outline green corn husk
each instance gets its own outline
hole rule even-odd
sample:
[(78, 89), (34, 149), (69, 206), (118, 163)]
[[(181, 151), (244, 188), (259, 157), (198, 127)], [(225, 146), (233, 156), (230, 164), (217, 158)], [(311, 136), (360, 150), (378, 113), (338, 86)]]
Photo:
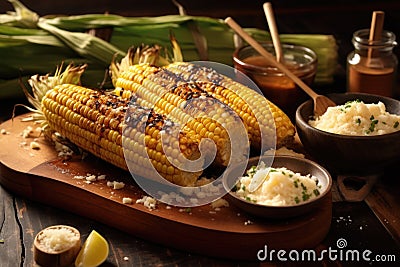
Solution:
[[(156, 17), (127, 17), (105, 14), (92, 14), (75, 16), (55, 17), (40, 17), (25, 7), (17, 0), (8, 0), (13, 4), (16, 11), (5, 14), (0, 14), (0, 52), (3, 56), (0, 65), (0, 97), (22, 95), (18, 83), (19, 79), (25, 80), (34, 74), (45, 74), (61, 63), (68, 64), (80, 64), (87, 63), (89, 67), (82, 78), (83, 85), (90, 87), (98, 86), (103, 80), (105, 72), (115, 55), (123, 57), (131, 46), (156, 45), (171, 49), (170, 34), (172, 32), (179, 44), (185, 61), (194, 61), (200, 59), (188, 23), (195, 23), (200, 32), (207, 41), (208, 55), (208, 60), (232, 65), (232, 55), (235, 49), (234, 34), (230, 28), (220, 19), (204, 17), (181, 15), (172, 15)], [(306, 46), (315, 51), (318, 57), (318, 69), (314, 83), (321, 84), (331, 83), (337, 66), (337, 46), (335, 38), (331, 35), (309, 34), (281, 34), (281, 42)], [(107, 42), (99, 38), (87, 33), (88, 29), (111, 28), (112, 32), (111, 39)], [(259, 41), (270, 41), (270, 36), (267, 31), (251, 28), (244, 29)]]

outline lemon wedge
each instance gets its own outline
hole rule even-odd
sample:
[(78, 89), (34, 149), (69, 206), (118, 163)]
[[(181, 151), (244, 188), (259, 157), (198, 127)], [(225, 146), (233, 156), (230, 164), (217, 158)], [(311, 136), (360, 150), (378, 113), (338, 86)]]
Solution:
[(108, 243), (104, 237), (94, 230), (93, 229), (87, 238), (84, 243), (75, 261), (75, 267), (93, 267), (98, 266), (104, 262), (107, 258), (109, 253), (109, 247)]

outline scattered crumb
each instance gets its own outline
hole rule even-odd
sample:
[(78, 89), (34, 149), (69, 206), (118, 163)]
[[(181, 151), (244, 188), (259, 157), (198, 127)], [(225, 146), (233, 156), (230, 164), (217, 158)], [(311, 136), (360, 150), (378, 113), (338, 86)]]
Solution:
[(91, 182), (96, 181), (96, 179), (97, 179), (95, 175), (88, 175), (87, 177), (86, 175), (86, 179), (85, 177), (86, 181), (90, 181)]
[(32, 133), (33, 130), (31, 126), (26, 127), (21, 133), (21, 136), (24, 138), (29, 138), (31, 133)]
[(106, 179), (106, 175), (102, 174), (104, 175), (99, 175), (97, 178), (97, 180), (105, 180)]
[[(85, 180), (86, 183), (90, 182), (94, 182), (100, 180), (104, 180), (106, 176), (104, 175), (100, 175), (98, 176), (88, 173), (84, 176), (85, 175), (76, 175), (72, 178), (74, 179), (83, 180)], [(108, 186), (113, 187), (114, 184), (111, 182), (112, 184)]]
[(140, 199), (136, 200), (136, 203), (141, 204), (142, 204), (147, 208), (151, 210), (156, 209), (157, 200), (151, 197), (147, 196), (144, 196)]
[(35, 130), (36, 132), (41, 133), (43, 131), (42, 127), (37, 127)]
[(167, 211), (168, 210), (172, 209), (172, 207), (170, 206), (166, 206)]
[(183, 208), (179, 209), (179, 212), (185, 212), (189, 214), (193, 214), (190, 212), (192, 211), (190, 207), (186, 208)]
[(124, 204), (132, 204), (133, 202), (132, 198), (127, 197), (123, 197), (122, 202)]
[(113, 181), (107, 181), (107, 185), (108, 187), (112, 187), (113, 189), (118, 190), (124, 188), (125, 184), (123, 182)]
[(348, 225), (352, 223), (352, 220), (350, 215), (346, 217), (341, 216), (336, 219), (336, 222), (339, 223), (345, 223), (345, 225)]
[(27, 146), (27, 142), (25, 141), (24, 141), (20, 143), (20, 147), (24, 147)]
[(61, 157), (66, 157), (71, 156), (73, 155), (73, 151), (67, 146), (59, 142), (55, 142), (55, 150), (58, 152), (58, 156)]
[(5, 130), (6, 129), (2, 129), (1, 128), (0, 133), (4, 135), (8, 135), (11, 133)]
[(39, 150), (40, 148), (40, 146), (38, 142), (34, 141), (33, 141), (31, 142), (30, 143), (30, 148), (35, 150)]
[(249, 225), (253, 224), (253, 222), (249, 220), (248, 220), (244, 222), (244, 225)]
[(229, 207), (229, 203), (224, 199), (222, 198), (220, 198), (214, 201), (210, 204), (213, 209), (221, 208), (222, 207)]
[(122, 259), (125, 261), (129, 261), (129, 257), (126, 256)]

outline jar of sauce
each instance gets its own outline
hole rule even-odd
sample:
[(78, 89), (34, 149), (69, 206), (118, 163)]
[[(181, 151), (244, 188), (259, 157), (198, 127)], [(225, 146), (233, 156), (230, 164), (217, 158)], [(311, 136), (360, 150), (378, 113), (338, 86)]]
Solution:
[(347, 56), (347, 90), (351, 92), (358, 92), (367, 93), (391, 97), (395, 95), (394, 89), (395, 87), (397, 67), (398, 61), (396, 56), (393, 52), (393, 48), (396, 46), (395, 35), (391, 32), (383, 30), (381, 38), (375, 41), (370, 41), (369, 38), (370, 30), (368, 29), (357, 30), (353, 35), (352, 42), (355, 49)]
[[(297, 107), (309, 98), (293, 81), (268, 61), (250, 46), (245, 46), (238, 49), (234, 52), (233, 59), (234, 67), (238, 70), (245, 74), (254, 81), (266, 98), (280, 108), (293, 120), (294, 120)], [(283, 64), (304, 82), (309, 86), (313, 83), (317, 69), (317, 56), (314, 51), (306, 47), (296, 45), (282, 44), (283, 56)], [(263, 47), (272, 54), (275, 55), (275, 51), (272, 43), (262, 43)]]

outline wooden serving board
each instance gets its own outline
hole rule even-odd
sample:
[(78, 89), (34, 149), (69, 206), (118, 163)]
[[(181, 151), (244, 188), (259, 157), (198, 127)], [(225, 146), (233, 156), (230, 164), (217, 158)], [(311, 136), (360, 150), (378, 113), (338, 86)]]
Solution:
[[(302, 249), (315, 247), (322, 241), (329, 231), (332, 215), (332, 199), (329, 193), (321, 206), (308, 215), (287, 220), (271, 220), (252, 217), (231, 205), (217, 210), (208, 205), (193, 208), (189, 211), (179, 207), (169, 207), (160, 203), (155, 210), (150, 210), (141, 204), (135, 204), (136, 199), (140, 199), (144, 194), (128, 173), (121, 170), (92, 156), (65, 161), (59, 158), (53, 146), (35, 131), (27, 139), (20, 135), (30, 125), (34, 130), (37, 126), (30, 122), (21, 121), (26, 115), (15, 118), (0, 125), (8, 133), (0, 135), (0, 182), (5, 188), (18, 195), (90, 218), (141, 238), (167, 246), (205, 255), (230, 259), (257, 260), (257, 252), (267, 245), (269, 249)], [(74, 179), (75, 175), (86, 175), (90, 173), (96, 175), (105, 174), (108, 179), (87, 184), (84, 180)], [(106, 180), (125, 182), (126, 186), (119, 190), (114, 190), (106, 185)], [(29, 143), (35, 140), (41, 145), (39, 150), (30, 149)], [(133, 199), (133, 204), (122, 204), (122, 197), (129, 197)]]

